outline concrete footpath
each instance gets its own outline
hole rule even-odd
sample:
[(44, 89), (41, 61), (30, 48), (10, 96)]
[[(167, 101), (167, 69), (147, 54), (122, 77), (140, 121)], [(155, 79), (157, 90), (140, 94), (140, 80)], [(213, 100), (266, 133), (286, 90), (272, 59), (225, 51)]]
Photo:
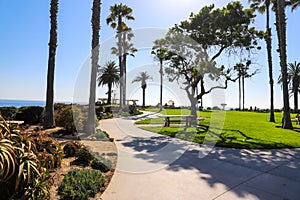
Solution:
[[(204, 148), (198, 145), (173, 138), (167, 137), (139, 129), (134, 125), (134, 121), (140, 118), (116, 118), (101, 121), (100, 126), (103, 130), (107, 131), (115, 140), (118, 151), (118, 157), (117, 168), (110, 184), (102, 196), (102, 200), (199, 200), (208, 200), (212, 199), (223, 200), (245, 199), (250, 200), (300, 200), (300, 149), (260, 150), (241, 150), (215, 147), (210, 152), (206, 152)], [(155, 117), (155, 114), (147, 113), (145, 117)]]

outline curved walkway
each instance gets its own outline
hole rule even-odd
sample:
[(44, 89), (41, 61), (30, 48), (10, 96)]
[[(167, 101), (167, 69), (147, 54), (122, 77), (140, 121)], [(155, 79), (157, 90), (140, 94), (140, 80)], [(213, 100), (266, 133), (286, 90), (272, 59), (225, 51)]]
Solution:
[(117, 168), (110, 184), (102, 196), (102, 200), (151, 200), (155, 199), (160, 200), (205, 200), (216, 199), (218, 200), (237, 199), (291, 200), (300, 198), (300, 149), (260, 150), (247, 150), (229, 149), (216, 147), (205, 156), (201, 156), (203, 152), (203, 148), (195, 144), (172, 138), (167, 137), (139, 129), (134, 125), (134, 121), (143, 117), (155, 117), (155, 113), (147, 113), (140, 117), (134, 118), (118, 118), (101, 121), (100, 125), (102, 129), (108, 132), (115, 140), (118, 151), (118, 157)]

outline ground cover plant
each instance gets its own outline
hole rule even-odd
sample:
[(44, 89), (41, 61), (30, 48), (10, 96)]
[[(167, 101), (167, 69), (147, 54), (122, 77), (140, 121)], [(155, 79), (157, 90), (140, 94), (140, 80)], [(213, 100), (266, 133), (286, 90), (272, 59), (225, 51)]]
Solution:
[(83, 200), (87, 200), (91, 197), (95, 196), (97, 192), (99, 192), (104, 182), (104, 180), (103, 176), (100, 171), (95, 170), (83, 169), (82, 170), (78, 169), (73, 169), (66, 174), (62, 183), (59, 188), (59, 194), (62, 195), (62, 199), (69, 200), (75, 200), (79, 199)]
[[(300, 126), (294, 122), (294, 130), (281, 129), (281, 125), (282, 113), (280, 112), (275, 113), (276, 124), (268, 122), (269, 117), (269, 113), (234, 111), (226, 111), (226, 116), (223, 128), (219, 137), (213, 123), (211, 125), (211, 113), (218, 115), (218, 112), (224, 112), (222, 111), (198, 111), (198, 116), (204, 117), (204, 120), (198, 122), (198, 127), (189, 127), (187, 128), (178, 126), (172, 127), (162, 127), (163, 123), (159, 126), (141, 126), (142, 129), (158, 133), (191, 141), (198, 143), (203, 143), (203, 140), (215, 142), (217, 146), (240, 148), (275, 148), (296, 147), (300, 147), (300, 134), (299, 132)], [(151, 119), (138, 122), (140, 124), (156, 124), (158, 119)], [(166, 109), (163, 113), (173, 114), (182, 112), (177, 110)], [(188, 112), (188, 110), (183, 110), (182, 114)]]

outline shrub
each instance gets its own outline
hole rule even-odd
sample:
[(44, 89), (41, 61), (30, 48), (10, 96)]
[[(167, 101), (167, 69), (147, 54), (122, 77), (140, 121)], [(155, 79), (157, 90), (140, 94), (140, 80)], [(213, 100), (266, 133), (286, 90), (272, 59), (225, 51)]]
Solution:
[(94, 197), (97, 192), (99, 192), (104, 182), (104, 178), (100, 171), (92, 170), (84, 170), (74, 169), (70, 171), (69, 171), (64, 178), (60, 186), (59, 187), (58, 192), (61, 196), (62, 194), (62, 199), (69, 200), (78, 200), (76, 199), (84, 200), (88, 200), (90, 196), (91, 197)]
[(11, 120), (15, 118), (17, 112), (17, 108), (15, 107), (0, 107), (0, 113), (4, 119), (9, 120)]
[(38, 152), (37, 154), (42, 166), (48, 169), (54, 169), (60, 167), (61, 165), (62, 160), (63, 156), (63, 150), (59, 142), (54, 139), (45, 133), (40, 132), (42, 133), (36, 133), (31, 135), (35, 144), (36, 148)]
[(5, 184), (5, 187), (0, 187), (1, 199), (49, 199), (49, 190), (53, 179), (48, 173), (46, 169), (42, 166), (41, 162), (38, 158), (38, 153), (35, 142), (32, 135), (24, 133), (8, 125), (0, 114), (0, 120), (3, 121), (0, 125), (0, 185)]
[(57, 110), (56, 113), (55, 119), (57, 126), (59, 126), (64, 127), (67, 131), (74, 132), (83, 131), (85, 128), (84, 124), (85, 126), (87, 119), (87, 113), (82, 111), (82, 109), (78, 107), (72, 107), (72, 105), (67, 105), (63, 106), (59, 106), (61, 110)]
[(30, 125), (42, 123), (43, 119), (43, 116), (44, 108), (39, 106), (26, 106), (24, 107), (19, 108), (17, 113), (16, 114), (16, 120), (20, 120), (24, 121), (25, 124), (32, 124)]
[(103, 172), (107, 172), (111, 169), (112, 165), (111, 161), (106, 159), (97, 153), (97, 154), (94, 155), (94, 158), (91, 164), (91, 166), (94, 170), (95, 169), (99, 170)]
[(107, 132), (103, 131), (99, 129), (97, 129), (95, 133), (90, 136), (95, 137), (98, 139), (102, 139), (109, 138), (109, 134), (108, 136)]
[(65, 157), (72, 157), (76, 155), (78, 153), (79, 149), (83, 147), (83, 144), (79, 142), (73, 141), (75, 142), (68, 142), (64, 145), (63, 149)]
[(77, 154), (77, 159), (74, 161), (72, 162), (75, 164), (89, 165), (90, 161), (93, 160), (94, 157), (93, 156), (90, 152), (86, 147), (81, 147), (83, 148), (80, 148)]

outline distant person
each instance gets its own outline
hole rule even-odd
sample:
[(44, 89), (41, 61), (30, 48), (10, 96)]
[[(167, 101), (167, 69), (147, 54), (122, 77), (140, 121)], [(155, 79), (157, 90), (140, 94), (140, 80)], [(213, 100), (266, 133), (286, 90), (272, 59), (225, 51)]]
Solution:
[(252, 106), (250, 106), (250, 112), (254, 111), (253, 110)]

